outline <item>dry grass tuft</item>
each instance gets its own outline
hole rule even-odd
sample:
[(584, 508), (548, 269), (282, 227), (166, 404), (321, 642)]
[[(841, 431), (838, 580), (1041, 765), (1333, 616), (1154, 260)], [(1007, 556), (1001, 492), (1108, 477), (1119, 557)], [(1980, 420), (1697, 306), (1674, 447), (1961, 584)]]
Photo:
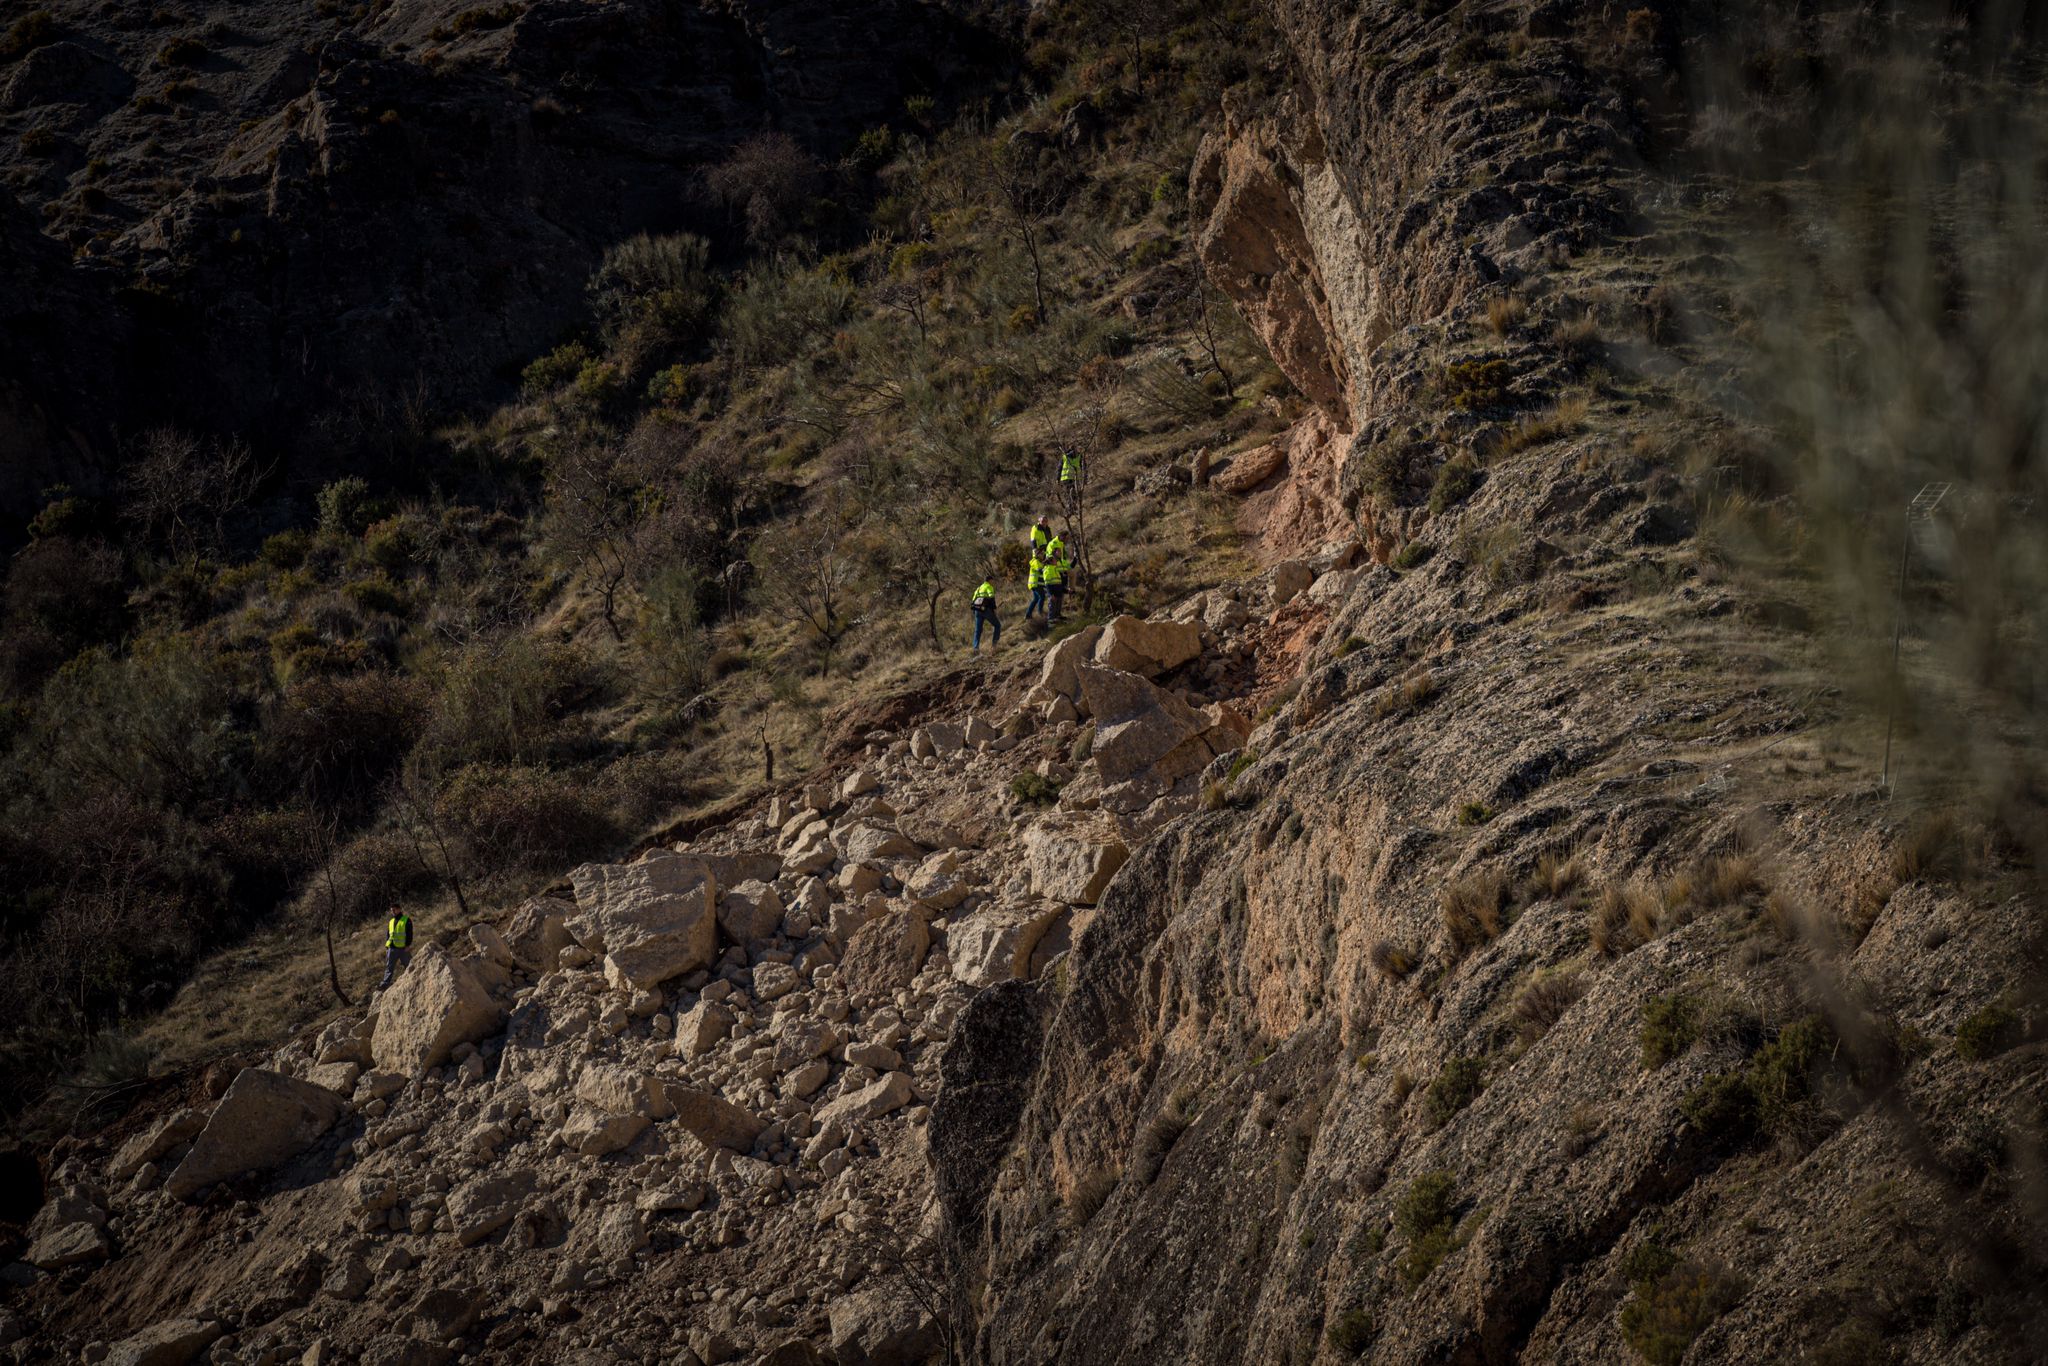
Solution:
[(1953, 812), (1941, 811), (1924, 817), (1902, 838), (1892, 856), (1891, 871), (1896, 883), (1903, 884), (1924, 879), (1935, 880), (1956, 878), (1967, 872), (1969, 861), (1965, 830)]
[(1549, 851), (1541, 855), (1526, 885), (1531, 899), (1547, 898), (1563, 900), (1582, 886), (1585, 878), (1585, 865), (1576, 852)]
[(1517, 1036), (1525, 1046), (1532, 1045), (1541, 1039), (1586, 992), (1586, 983), (1578, 972), (1567, 971), (1535, 978), (1524, 988), (1514, 1003), (1512, 1016)]
[(1505, 885), (1498, 873), (1473, 873), (1444, 888), (1441, 898), (1443, 920), (1455, 950), (1460, 953), (1468, 952), (1498, 937), (1503, 927)]
[(1649, 942), (1659, 933), (1662, 906), (1656, 890), (1640, 881), (1624, 885), (1610, 884), (1602, 890), (1593, 907), (1591, 940), (1594, 950), (1606, 956), (1617, 956)]
[(1407, 950), (1385, 939), (1381, 939), (1372, 946), (1369, 956), (1372, 966), (1387, 980), (1401, 980), (1408, 976), (1416, 965), (1415, 957)]
[(1526, 319), (1529, 309), (1527, 301), (1519, 294), (1510, 293), (1496, 296), (1488, 301), (1486, 319), (1489, 330), (1497, 337), (1506, 337), (1520, 326)]
[(1066, 1217), (1069, 1227), (1077, 1230), (1086, 1226), (1106, 1202), (1121, 1178), (1121, 1171), (1112, 1167), (1096, 1168), (1078, 1178), (1065, 1200)]

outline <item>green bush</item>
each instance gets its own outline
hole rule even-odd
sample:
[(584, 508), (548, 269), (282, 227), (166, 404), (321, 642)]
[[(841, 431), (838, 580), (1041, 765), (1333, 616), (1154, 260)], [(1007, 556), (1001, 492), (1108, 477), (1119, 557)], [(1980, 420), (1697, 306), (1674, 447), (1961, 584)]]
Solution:
[(1429, 543), (1418, 541), (1408, 541), (1389, 561), (1391, 567), (1399, 571), (1408, 571), (1417, 568), (1428, 561), (1435, 554), (1435, 547)]
[(684, 233), (665, 236), (638, 235), (610, 248), (587, 286), (592, 304), (608, 336), (617, 336), (634, 323), (654, 323), (674, 342), (696, 337), (714, 313), (717, 299), (715, 280), (709, 268), (710, 245), (697, 234)]
[(260, 551), (260, 559), (270, 567), (281, 570), (297, 569), (305, 563), (312, 549), (313, 536), (305, 530), (294, 529), (278, 533), (265, 540)]
[(1363, 1309), (1354, 1307), (1341, 1313), (1327, 1328), (1326, 1337), (1331, 1347), (1341, 1354), (1353, 1358), (1363, 1355), (1374, 1336), (1374, 1322), (1370, 1314)]
[(2008, 1049), (2019, 1040), (2021, 1020), (2016, 1012), (2002, 1005), (1992, 1003), (1969, 1016), (1958, 1028), (1955, 1041), (1955, 1052), (1966, 1061), (1983, 1061)]
[(364, 554), (370, 563), (392, 574), (402, 574), (417, 567), (430, 557), (435, 536), (435, 527), (423, 514), (406, 512), (377, 521), (366, 530), (363, 539)]
[(1726, 1144), (1739, 1144), (1749, 1141), (1758, 1129), (1758, 1109), (1755, 1094), (1743, 1073), (1723, 1072), (1710, 1075), (1681, 1099), (1681, 1112), (1685, 1119), (1711, 1141)]
[(1427, 1277), (1453, 1247), (1455, 1197), (1455, 1180), (1449, 1172), (1437, 1171), (1418, 1176), (1396, 1203), (1394, 1214), (1395, 1228), (1408, 1239), (1408, 1247), (1396, 1266), (1404, 1284), (1411, 1289)]
[(1642, 1007), (1642, 1023), (1639, 1033), (1642, 1067), (1654, 1069), (1684, 1053), (1699, 1037), (1699, 1014), (1696, 1002), (1686, 995), (1674, 993), (1651, 997)]
[(622, 377), (617, 366), (610, 362), (593, 359), (585, 363), (577, 373), (574, 383), (575, 394), (579, 400), (592, 406), (603, 407), (616, 403), (622, 393)]
[(1620, 1312), (1623, 1337), (1642, 1359), (1654, 1366), (1677, 1366), (1696, 1337), (1747, 1293), (1744, 1283), (1721, 1269), (1681, 1264), (1648, 1286), (1639, 1286)]
[(1427, 1115), (1435, 1125), (1442, 1125), (1477, 1098), (1485, 1086), (1485, 1066), (1482, 1059), (1473, 1057), (1455, 1057), (1448, 1061), (1440, 1074), (1428, 1087), (1425, 1098)]
[(1438, 515), (1468, 498), (1477, 488), (1482, 478), (1476, 464), (1468, 454), (1460, 453), (1449, 460), (1439, 469), (1428, 498), (1428, 508), (1433, 515)]
[(655, 406), (672, 410), (684, 409), (695, 399), (697, 391), (695, 379), (690, 367), (683, 365), (673, 365), (657, 371), (650, 380), (645, 392), (646, 401)]
[(1620, 1272), (1631, 1284), (1641, 1287), (1652, 1286), (1678, 1265), (1678, 1255), (1652, 1238), (1639, 1244), (1623, 1257), (1619, 1265)]
[(1455, 409), (1468, 410), (1496, 407), (1506, 401), (1513, 376), (1512, 367), (1503, 359), (1456, 361), (1444, 367), (1436, 381), (1436, 393), (1440, 400)]
[(1026, 771), (1014, 776), (1010, 785), (1012, 795), (1023, 801), (1036, 805), (1051, 805), (1058, 800), (1061, 784), (1034, 772)]
[(366, 529), (373, 517), (373, 506), (368, 484), (359, 476), (347, 476), (323, 487), (317, 497), (318, 521), (322, 533), (355, 538)]
[(577, 378), (594, 358), (581, 342), (571, 341), (560, 346), (529, 364), (522, 373), (522, 389), (528, 399), (533, 400), (550, 396)]
[(343, 591), (348, 600), (362, 611), (403, 617), (410, 611), (411, 603), (405, 592), (383, 572), (348, 583)]
[(1496, 814), (1491, 807), (1480, 801), (1468, 801), (1461, 804), (1456, 817), (1456, 824), (1466, 827), (1486, 824), (1492, 820)]

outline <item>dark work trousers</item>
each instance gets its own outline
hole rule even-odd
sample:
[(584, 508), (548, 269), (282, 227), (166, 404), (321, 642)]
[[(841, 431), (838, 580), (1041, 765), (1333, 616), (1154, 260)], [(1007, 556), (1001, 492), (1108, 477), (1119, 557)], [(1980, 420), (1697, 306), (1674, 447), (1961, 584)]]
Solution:
[(992, 606), (986, 607), (977, 606), (973, 608), (974, 624), (973, 649), (978, 652), (985, 623), (994, 631), (991, 642), (992, 648), (999, 648), (1001, 625), (996, 609)]

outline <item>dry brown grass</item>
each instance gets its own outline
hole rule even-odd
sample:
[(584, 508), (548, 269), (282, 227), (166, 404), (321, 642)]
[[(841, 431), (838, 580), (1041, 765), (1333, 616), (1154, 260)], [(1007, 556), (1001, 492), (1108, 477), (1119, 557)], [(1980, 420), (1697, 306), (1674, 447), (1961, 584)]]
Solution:
[(1115, 1189), (1121, 1177), (1121, 1171), (1112, 1167), (1094, 1169), (1077, 1179), (1064, 1201), (1069, 1228), (1080, 1229), (1090, 1222)]
[(1515, 330), (1525, 321), (1529, 310), (1527, 302), (1520, 294), (1508, 293), (1496, 296), (1489, 300), (1486, 311), (1487, 327), (1497, 337), (1506, 337)]
[(1387, 980), (1401, 980), (1412, 972), (1416, 964), (1415, 956), (1407, 950), (1386, 939), (1381, 939), (1372, 946), (1369, 956), (1372, 966)]
[(1464, 953), (1487, 943), (1500, 935), (1504, 922), (1505, 883), (1498, 873), (1483, 872), (1471, 874), (1445, 887), (1441, 895), (1442, 917), (1455, 951)]
[(1939, 811), (1923, 817), (1901, 838), (1892, 855), (1890, 872), (1897, 883), (1902, 884), (1924, 879), (1933, 880), (1955, 878), (1967, 872), (1969, 863), (1966, 831), (1953, 812)]
[(1525, 1046), (1532, 1045), (1541, 1039), (1586, 992), (1585, 980), (1576, 972), (1567, 971), (1540, 976), (1528, 983), (1518, 996), (1511, 1010), (1516, 1035)]
[(1436, 694), (1437, 684), (1434, 674), (1425, 668), (1382, 690), (1375, 699), (1372, 710), (1375, 720), (1414, 711)]
[(1576, 852), (1548, 851), (1540, 856), (1527, 884), (1528, 891), (1532, 899), (1548, 898), (1562, 900), (1568, 897), (1583, 885), (1585, 877), (1585, 865)]
[(1661, 923), (1661, 902), (1656, 889), (1640, 881), (1626, 884), (1611, 884), (1603, 888), (1593, 907), (1591, 940), (1594, 950), (1606, 956), (1616, 956), (1638, 947), (1656, 937)]
[(1583, 427), (1590, 410), (1590, 401), (1584, 394), (1571, 394), (1562, 398), (1547, 412), (1533, 416), (1513, 427), (1504, 430), (1494, 444), (1489, 458), (1497, 460), (1506, 458), (1519, 452), (1577, 432)]

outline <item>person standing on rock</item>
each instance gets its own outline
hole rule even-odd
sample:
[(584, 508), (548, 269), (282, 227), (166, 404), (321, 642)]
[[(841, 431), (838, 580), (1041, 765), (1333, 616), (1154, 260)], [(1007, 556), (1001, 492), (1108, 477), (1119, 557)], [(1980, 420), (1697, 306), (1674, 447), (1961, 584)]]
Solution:
[(992, 650), (999, 648), (1001, 625), (997, 610), (996, 591), (991, 580), (985, 579), (972, 596), (971, 605), (974, 622), (973, 651), (978, 653), (984, 626), (993, 627)]
[(413, 933), (412, 920), (400, 907), (393, 905), (387, 925), (385, 971), (378, 990), (389, 987), (397, 974), (408, 965)]
[(1027, 621), (1045, 607), (1047, 595), (1043, 577), (1043, 562), (1039, 548), (1034, 546), (1030, 554), (1027, 573), (1027, 586), (1031, 594), (1026, 614)]

